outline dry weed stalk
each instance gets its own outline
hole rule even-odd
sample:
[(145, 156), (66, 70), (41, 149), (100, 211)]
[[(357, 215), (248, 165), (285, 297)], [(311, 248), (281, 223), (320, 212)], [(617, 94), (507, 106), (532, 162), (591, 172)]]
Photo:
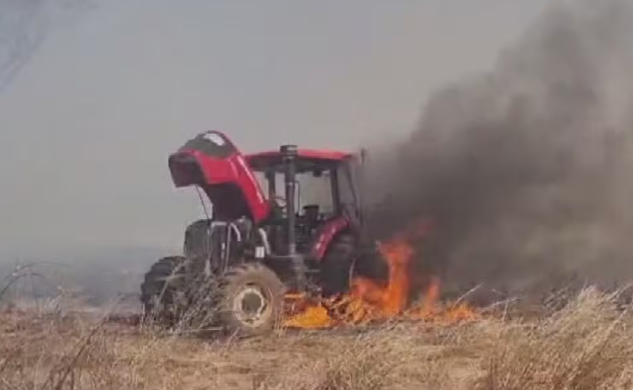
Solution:
[(394, 340), (394, 334), (386, 331), (375, 331), (356, 338), (350, 342), (339, 345), (329, 352), (327, 356), (314, 362), (297, 367), (294, 365), (270, 374), (262, 382), (257, 384), (256, 389), (261, 390), (357, 390), (361, 389), (374, 390), (384, 389), (396, 379), (392, 376), (407, 355), (406, 351), (398, 350), (405, 345)]
[(631, 373), (633, 367), (632, 320), (630, 311), (617, 311), (616, 302), (616, 295), (603, 295), (593, 288), (586, 288), (562, 309), (536, 323), (527, 323), (504, 327), (500, 333), (496, 345), (484, 358), (486, 373), (477, 386), (481, 390), (558, 389), (575, 389), (579, 390), (602, 389), (629, 389), (633, 384)]

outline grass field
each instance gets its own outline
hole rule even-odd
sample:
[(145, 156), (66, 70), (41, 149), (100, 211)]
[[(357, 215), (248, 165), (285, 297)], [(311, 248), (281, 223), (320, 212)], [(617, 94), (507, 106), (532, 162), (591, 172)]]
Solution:
[(173, 334), (126, 322), (122, 318), (100, 318), (93, 314), (65, 312), (61, 304), (52, 309), (6, 310), (0, 315), (0, 389), (221, 389), (278, 390), (477, 389), (487, 390), (550, 389), (633, 389), (633, 325), (631, 314), (615, 303), (614, 298), (587, 288), (564, 307), (539, 318), (524, 320), (490, 315), (473, 322), (449, 326), (394, 322), (373, 327), (308, 331), (281, 330), (268, 337), (237, 340), (229, 338), (217, 339), (182, 332)]

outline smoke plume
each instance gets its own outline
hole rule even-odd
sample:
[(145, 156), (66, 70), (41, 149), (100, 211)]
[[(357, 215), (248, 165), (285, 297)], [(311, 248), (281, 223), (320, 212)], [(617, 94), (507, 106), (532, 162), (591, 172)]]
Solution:
[(625, 0), (570, 1), (551, 8), (516, 44), (501, 53), (492, 71), (447, 87), (432, 96), (415, 131), (396, 146), (379, 146), (370, 151), (367, 192), (375, 205), (369, 220), (377, 236), (387, 235), (419, 217), (431, 217), (436, 223), (434, 234), (424, 245), (420, 264), (442, 275), (446, 284), (462, 289), (479, 283), (512, 292), (541, 290), (560, 278), (572, 276), (595, 283), (613, 283), (633, 280), (633, 95), (633, 1)]

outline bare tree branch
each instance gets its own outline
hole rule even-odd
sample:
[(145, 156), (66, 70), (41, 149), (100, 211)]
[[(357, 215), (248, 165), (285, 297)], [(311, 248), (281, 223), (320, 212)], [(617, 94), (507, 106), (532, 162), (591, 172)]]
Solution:
[(42, 44), (50, 32), (67, 16), (72, 16), (92, 2), (91, 0), (0, 0), (0, 91), (7, 87), (16, 77), (19, 72), (32, 58), (34, 54)]

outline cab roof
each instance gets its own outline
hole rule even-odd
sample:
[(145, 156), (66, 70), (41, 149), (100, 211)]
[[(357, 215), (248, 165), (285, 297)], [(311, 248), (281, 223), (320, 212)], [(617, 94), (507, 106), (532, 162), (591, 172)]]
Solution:
[[(316, 169), (327, 169), (333, 167), (346, 160), (353, 157), (354, 153), (339, 151), (305, 149), (297, 149), (297, 171), (308, 171)], [(248, 163), (253, 169), (260, 170), (267, 169), (278, 166), (282, 166), (283, 162), (283, 154), (278, 150), (273, 150), (249, 154), (245, 156)]]

